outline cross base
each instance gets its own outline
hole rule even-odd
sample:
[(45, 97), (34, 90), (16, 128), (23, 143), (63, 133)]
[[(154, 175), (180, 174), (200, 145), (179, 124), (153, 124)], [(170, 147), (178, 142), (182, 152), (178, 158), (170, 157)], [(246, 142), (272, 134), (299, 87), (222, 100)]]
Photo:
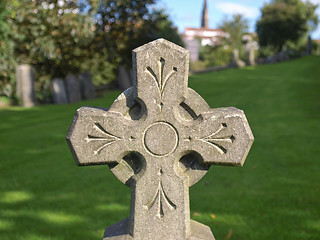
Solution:
[[(129, 227), (128, 226), (128, 222), (129, 222), (128, 218), (125, 219), (120, 221), (106, 228), (103, 240), (135, 240), (135, 238), (131, 236), (128, 232)], [(187, 240), (215, 240), (215, 239), (209, 227), (207, 226), (192, 220), (190, 220), (191, 228), (191, 234), (190, 236), (185, 239)], [(169, 240), (176, 240), (175, 236), (172, 236), (172, 239), (166, 238)]]

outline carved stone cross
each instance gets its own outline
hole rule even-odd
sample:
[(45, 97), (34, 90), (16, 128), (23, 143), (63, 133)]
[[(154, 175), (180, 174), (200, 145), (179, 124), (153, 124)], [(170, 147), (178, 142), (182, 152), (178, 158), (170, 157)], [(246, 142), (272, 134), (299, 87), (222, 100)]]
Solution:
[(67, 140), (78, 165), (86, 165), (107, 164), (117, 178), (125, 184), (131, 187), (132, 192), (130, 217), (106, 228), (104, 240), (115, 239), (156, 240), (179, 240), (214, 239), (210, 228), (194, 221), (190, 220), (189, 199), (189, 187), (196, 183), (205, 175), (212, 164), (221, 165), (242, 166), (253, 141), (253, 136), (243, 111), (233, 108), (227, 108), (211, 109), (201, 96), (187, 86), (188, 82), (189, 52), (182, 48), (163, 39), (159, 39), (133, 50), (133, 67), (135, 79), (135, 85), (124, 92), (118, 97), (109, 110), (95, 108), (83, 107), (78, 110), (68, 133)]

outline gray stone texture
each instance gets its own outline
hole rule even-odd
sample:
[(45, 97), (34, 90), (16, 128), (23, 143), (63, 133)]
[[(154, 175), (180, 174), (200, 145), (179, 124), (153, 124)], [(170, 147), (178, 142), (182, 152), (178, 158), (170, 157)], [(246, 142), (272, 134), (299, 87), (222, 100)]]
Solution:
[(75, 103), (81, 101), (81, 97), (80, 86), (78, 79), (72, 74), (68, 74), (66, 77), (65, 81), (66, 85), (67, 93), (69, 102), (71, 103)]
[(36, 105), (35, 92), (34, 84), (35, 80), (35, 71), (33, 67), (29, 65), (25, 64), (23, 65), (18, 65), (16, 69), (17, 92), (17, 96), (21, 101), (22, 106), (26, 107), (30, 107)]
[(254, 66), (255, 64), (255, 50), (253, 45), (251, 43), (248, 50), (248, 62), (250, 66)]
[(239, 57), (239, 51), (238, 49), (234, 49), (233, 52), (233, 58), (232, 63), (234, 67), (244, 67), (246, 65), (245, 62), (242, 61)]
[(188, 86), (189, 51), (163, 39), (159, 39), (133, 50), (134, 86), (128, 89), (119, 96), (108, 110), (88, 107), (82, 107), (77, 111), (67, 137), (68, 144), (78, 165), (86, 165), (107, 164), (115, 176), (122, 182), (131, 188), (132, 195), (130, 217), (106, 228), (104, 240), (126, 239), (147, 240), (205, 240), (214, 239), (210, 228), (194, 221), (190, 220), (189, 197), (189, 187), (198, 182), (207, 172), (212, 164), (219, 165), (242, 166), (253, 141), (253, 136), (243, 111), (232, 107), (211, 109), (202, 97)]
[(57, 104), (64, 104), (68, 103), (68, 100), (65, 85), (63, 80), (59, 78), (56, 78), (52, 80), (51, 85), (51, 91), (54, 103)]
[(81, 73), (78, 78), (79, 78), (81, 93), (82, 98), (85, 99), (94, 99), (95, 97), (95, 87), (92, 81), (92, 77), (90, 73), (86, 72), (85, 73)]

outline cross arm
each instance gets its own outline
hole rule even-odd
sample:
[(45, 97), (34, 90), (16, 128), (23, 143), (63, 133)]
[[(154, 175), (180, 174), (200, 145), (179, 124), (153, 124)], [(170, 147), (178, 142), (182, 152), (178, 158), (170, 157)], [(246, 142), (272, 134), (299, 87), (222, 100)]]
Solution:
[(243, 111), (232, 107), (224, 108), (213, 109), (208, 112), (202, 114), (202, 120), (194, 134), (195, 134), (191, 142), (191, 148), (202, 156), (204, 163), (208, 164), (223, 165), (242, 166), (253, 142), (254, 138), (246, 118)]
[(104, 109), (84, 107), (78, 109), (74, 118), (67, 136), (67, 141), (75, 159), (78, 165), (91, 165), (106, 164), (114, 162), (118, 162), (132, 149), (129, 149), (132, 144), (128, 144), (131, 135), (130, 128), (125, 126), (130, 124), (129, 121), (124, 119), (121, 114), (114, 112), (109, 112)]

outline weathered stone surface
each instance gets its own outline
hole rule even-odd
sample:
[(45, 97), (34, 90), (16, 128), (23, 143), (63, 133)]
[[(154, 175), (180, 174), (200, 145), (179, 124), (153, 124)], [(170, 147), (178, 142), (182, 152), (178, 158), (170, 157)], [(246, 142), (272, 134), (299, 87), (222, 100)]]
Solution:
[(67, 93), (69, 102), (71, 103), (75, 103), (81, 101), (81, 97), (80, 86), (78, 79), (72, 74), (68, 74), (66, 77), (65, 81), (66, 85)]
[(244, 67), (246, 65), (245, 62), (242, 61), (239, 57), (239, 51), (238, 49), (234, 49), (233, 52), (233, 58), (232, 63), (234, 66), (235, 67)]
[(21, 100), (21, 104), (25, 107), (30, 107), (36, 105), (35, 92), (34, 84), (35, 80), (35, 71), (33, 67), (29, 65), (25, 64), (23, 65), (18, 65), (16, 69), (17, 92), (17, 97)]
[(255, 50), (253, 45), (251, 43), (248, 50), (248, 62), (250, 66), (254, 66), (255, 64)]
[(68, 103), (67, 93), (66, 92), (65, 85), (63, 80), (58, 78), (56, 78), (52, 80), (51, 85), (51, 91), (54, 103), (57, 104), (64, 104)]
[(79, 75), (80, 88), (81, 90), (81, 95), (83, 99), (94, 99), (95, 97), (95, 87), (93, 83), (92, 82), (92, 77), (90, 73), (86, 72)]
[(205, 175), (212, 164), (238, 166), (242, 166), (253, 141), (253, 137), (244, 113), (236, 108), (225, 108), (211, 109), (202, 97), (193, 90), (187, 87), (188, 81), (189, 53), (188, 51), (163, 39), (159, 39), (136, 49), (133, 52), (134, 86), (128, 89), (118, 97), (109, 110), (85, 107), (78, 109), (68, 134), (67, 140), (78, 165), (108, 164), (115, 176), (122, 182), (131, 188), (132, 193), (130, 217), (106, 228), (104, 240), (114, 239), (161, 240), (165, 239), (174, 240), (205, 240), (214, 239), (213, 235), (208, 227), (190, 220), (189, 197), (189, 187), (196, 183)]

